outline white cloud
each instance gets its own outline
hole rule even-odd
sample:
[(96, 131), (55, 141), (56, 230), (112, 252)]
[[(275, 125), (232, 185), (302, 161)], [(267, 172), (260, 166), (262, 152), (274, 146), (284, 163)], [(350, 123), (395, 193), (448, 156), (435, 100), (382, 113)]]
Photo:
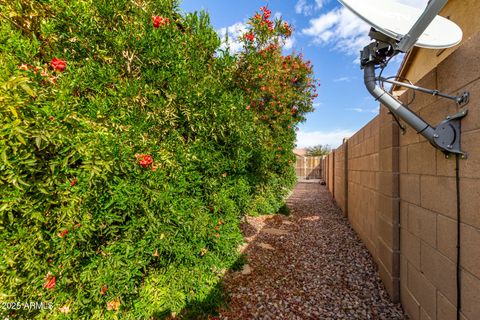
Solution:
[(345, 138), (351, 137), (354, 133), (354, 131), (342, 129), (344, 130), (339, 129), (339, 130), (324, 132), (326, 131), (312, 131), (308, 132), (301, 130), (297, 132), (297, 147), (302, 148), (315, 146), (320, 144), (323, 145), (329, 145), (333, 148), (340, 146)]
[(370, 43), (370, 39), (368, 35), (370, 29), (369, 25), (358, 18), (346, 8), (342, 7), (343, 8), (335, 9), (310, 20), (310, 26), (302, 30), (302, 33), (313, 38), (313, 42), (320, 45), (333, 45), (335, 49), (351, 55), (358, 55), (360, 50)]
[(294, 36), (290, 36), (292, 37), (286, 39), (284, 44), (283, 49), (288, 50), (292, 49), (295, 44), (296, 40)]
[(368, 108), (370, 109), (365, 108), (361, 108), (357, 107), (358, 108), (348, 108), (345, 110), (349, 110), (354, 111), (360, 113), (367, 113), (378, 114), (379, 112), (379, 108)]
[(328, 0), (316, 0), (312, 2), (313, 1), (307, 0), (298, 0), (295, 6), (295, 12), (298, 14), (302, 14), (306, 16), (313, 14), (316, 11), (321, 9)]
[[(318, 17), (310, 20), (310, 26), (302, 30), (302, 34), (312, 37), (315, 44), (322, 45), (332, 45), (335, 49), (345, 53), (358, 56), (360, 50), (370, 43), (371, 41), (368, 35), (370, 29), (369, 25), (357, 17), (343, 6), (322, 14)], [(429, 0), (394, 0), (401, 3), (419, 8), (425, 8)], [(305, 8), (309, 8), (314, 5), (309, 3), (305, 0), (298, 0), (296, 7), (296, 11), (305, 12)], [(324, 1), (320, 1), (321, 6)], [(358, 63), (357, 59), (354, 63)]]
[[(238, 22), (230, 26), (222, 28), (217, 31), (218, 34), (222, 42), (221, 49), (225, 49), (228, 47), (230, 48), (230, 52), (234, 53), (238, 52), (242, 49), (243, 45), (241, 40), (238, 40), (240, 36), (247, 32), (247, 24), (242, 22)], [(226, 37), (228, 34), (228, 41), (226, 41)]]
[(332, 80), (335, 82), (348, 82), (356, 77), (339, 77), (339, 78)]

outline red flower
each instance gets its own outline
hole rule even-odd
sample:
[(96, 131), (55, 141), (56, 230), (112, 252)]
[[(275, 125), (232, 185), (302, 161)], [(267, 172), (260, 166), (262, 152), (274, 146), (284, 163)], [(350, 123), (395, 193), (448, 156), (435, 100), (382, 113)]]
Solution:
[(49, 119), (51, 121), (55, 121), (55, 118), (52, 116), (50, 116)]
[(72, 187), (76, 185), (78, 181), (77, 179), (73, 179), (70, 184), (71, 187), (72, 185)]
[(254, 41), (254, 37), (255, 38), (253, 33), (251, 32), (250, 32), (246, 34), (245, 37), (246, 39), (250, 41)]
[(269, 19), (271, 15), (271, 11), (269, 9), (265, 9), (263, 12), (264, 19)]
[(54, 288), (56, 284), (56, 277), (54, 276), (49, 272), (48, 272), (45, 278), (45, 282), (43, 286), (44, 288), (49, 289), (54, 289)]
[(152, 156), (149, 155), (137, 154), (135, 157), (140, 165), (145, 168), (149, 167), (153, 162), (153, 160)]
[(152, 16), (152, 19), (154, 28), (159, 28), (161, 26), (169, 25), (170, 23), (170, 22), (169, 18), (165, 18), (161, 16)]
[(70, 232), (66, 229), (58, 233), (58, 235), (61, 239), (62, 238)]
[(274, 23), (270, 20), (267, 20), (265, 21), (267, 25), (269, 30), (272, 31), (274, 29), (273, 24)]
[(250, 109), (250, 105), (249, 104), (246, 108), (246, 110), (249, 110)]
[(27, 71), (28, 69), (28, 65), (24, 64), (21, 65), (17, 67), (21, 70)]
[(104, 285), (101, 290), (101, 295), (104, 295), (107, 291), (108, 289), (106, 285)]
[(62, 72), (65, 70), (66, 66), (66, 61), (58, 59), (56, 58), (57, 57), (53, 58), (50, 64), (51, 66), (55, 71)]

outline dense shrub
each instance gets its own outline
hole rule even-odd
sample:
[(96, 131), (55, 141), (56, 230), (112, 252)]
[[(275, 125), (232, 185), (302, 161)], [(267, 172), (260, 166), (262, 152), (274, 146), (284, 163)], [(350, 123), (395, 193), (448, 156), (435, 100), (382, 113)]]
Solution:
[(281, 21), (271, 22), (264, 10), (251, 20), (252, 29), (245, 39), (245, 51), (238, 56), (218, 51), (220, 41), (204, 13), (181, 16), (174, 0), (120, 0), (116, 1), (58, 0), (43, 1), (13, 0), (0, 5), (0, 302), (52, 302), (53, 309), (1, 309), (0, 314), (12, 318), (60, 318), (133, 319), (161, 318), (175, 312), (197, 312), (215, 306), (221, 294), (218, 284), (223, 274), (239, 257), (235, 247), (241, 242), (239, 219), (244, 213), (271, 213), (277, 210), (294, 181), (292, 149), (295, 137), (294, 127), (311, 108), (312, 89), (310, 69), (299, 56), (282, 57), (280, 44), (290, 31)]

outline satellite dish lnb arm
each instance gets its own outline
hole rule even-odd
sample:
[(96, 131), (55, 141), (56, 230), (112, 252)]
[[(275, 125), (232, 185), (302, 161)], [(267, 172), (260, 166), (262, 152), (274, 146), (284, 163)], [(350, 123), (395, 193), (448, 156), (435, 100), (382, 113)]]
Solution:
[(373, 62), (364, 65), (364, 79), (366, 87), (372, 96), (386, 107), (394, 114), (412, 127), (429, 141), (433, 143), (435, 136), (435, 128), (432, 127), (420, 117), (411, 111), (377, 84), (375, 72), (375, 63)]
[(435, 18), (446, 4), (449, 0), (430, 0), (425, 10), (407, 34), (402, 37), (397, 45), (396, 44), (395, 50), (401, 52), (408, 52), (415, 44), (420, 37)]

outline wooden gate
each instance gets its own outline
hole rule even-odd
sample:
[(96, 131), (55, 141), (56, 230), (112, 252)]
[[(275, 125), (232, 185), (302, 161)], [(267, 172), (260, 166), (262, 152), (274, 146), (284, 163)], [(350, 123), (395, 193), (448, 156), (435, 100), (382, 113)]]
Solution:
[(299, 180), (319, 179), (323, 176), (321, 174), (323, 157), (318, 156), (316, 157), (302, 156), (296, 155), (296, 175)]

